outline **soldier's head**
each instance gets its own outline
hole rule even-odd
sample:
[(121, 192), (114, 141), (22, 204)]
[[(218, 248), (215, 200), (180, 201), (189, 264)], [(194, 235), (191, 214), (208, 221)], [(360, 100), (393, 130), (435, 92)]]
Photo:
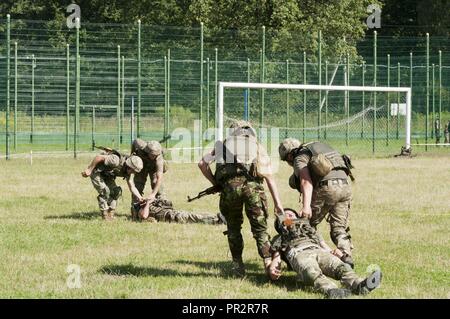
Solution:
[(298, 213), (293, 209), (289, 208), (285, 208), (284, 211), (284, 218), (281, 220), (278, 218), (275, 219), (274, 226), (277, 232), (280, 234), (283, 232), (283, 229), (286, 229), (290, 223), (291, 220), (298, 219), (299, 217)]
[(137, 156), (131, 155), (133, 156), (128, 157), (125, 163), (127, 167), (127, 171), (129, 175), (130, 174), (139, 173), (143, 168), (143, 162), (141, 158)]
[(251, 136), (256, 138), (256, 132), (255, 130), (252, 126), (250, 122), (243, 120), (235, 120), (230, 126), (229, 136)]
[(145, 151), (148, 155), (150, 160), (154, 160), (155, 159), (160, 155), (162, 154), (162, 148), (161, 144), (157, 141), (149, 141), (146, 146)]
[(148, 143), (143, 140), (138, 138), (132, 142), (132, 149), (142, 151), (144, 151)]
[(292, 151), (300, 147), (301, 145), (300, 141), (296, 139), (292, 138), (286, 138), (281, 142), (279, 146), (279, 150), (280, 160), (285, 161), (290, 165), (291, 165), (292, 167), (294, 158), (293, 157)]

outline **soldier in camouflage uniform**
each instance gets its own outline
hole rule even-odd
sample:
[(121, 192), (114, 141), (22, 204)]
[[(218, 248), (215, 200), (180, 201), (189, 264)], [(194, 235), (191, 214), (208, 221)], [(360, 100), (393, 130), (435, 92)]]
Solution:
[[(202, 158), (198, 165), (204, 176), (213, 184), (221, 187), (219, 210), (225, 218), (227, 223), (227, 236), (233, 262), (233, 269), (237, 276), (245, 276), (245, 269), (242, 258), (244, 244), (241, 232), (243, 217), (242, 211), (244, 207), (249, 221), (259, 254), (264, 260), (265, 265), (270, 262), (270, 243), (267, 231), (267, 201), (262, 181), (266, 181), (274, 202), (277, 213), (282, 213), (283, 209), (272, 174), (270, 159), (262, 146), (257, 142), (256, 133), (249, 123), (244, 121), (234, 122), (230, 129), (230, 133), (224, 142), (218, 142), (213, 150)], [(216, 171), (214, 176), (209, 165), (216, 160)]]
[[(266, 270), (272, 280), (277, 280), (281, 275), (281, 259), (288, 263), (297, 274), (298, 281), (303, 285), (313, 286), (314, 289), (324, 294), (329, 298), (343, 298), (348, 296), (352, 293), (357, 294), (366, 294), (373, 290), (380, 284), (382, 275), (380, 270), (376, 270), (364, 279), (359, 277), (350, 266), (342, 261), (338, 257), (341, 253), (338, 248), (333, 251), (330, 248), (316, 232), (315, 228), (311, 227), (308, 218), (298, 218), (298, 214), (294, 210), (285, 209), (285, 219), (282, 223), (278, 217), (275, 222), (275, 228), (279, 234), (273, 238), (271, 247), (272, 261)], [(345, 288), (340, 288), (331, 280), (328, 277), (339, 280)]]
[(107, 220), (113, 220), (117, 205), (117, 201), (122, 193), (121, 187), (117, 186), (115, 180), (116, 177), (122, 177), (125, 179), (130, 190), (136, 197), (141, 202), (143, 199), (134, 185), (132, 175), (141, 172), (143, 165), (142, 160), (136, 156), (129, 156), (121, 154), (115, 151), (108, 153), (103, 153), (95, 157), (90, 164), (82, 173), (82, 177), (90, 177), (92, 184), (99, 194), (97, 198), (102, 217)]
[(195, 214), (190, 212), (175, 210), (171, 201), (158, 198), (153, 201), (148, 201), (143, 205), (141, 207), (140, 203), (134, 203), (133, 208), (142, 221), (155, 222), (184, 223), (198, 223), (214, 225), (219, 225), (225, 223), (223, 216), (220, 214), (215, 215), (207, 214)]
[(301, 144), (297, 139), (289, 138), (283, 141), (279, 147), (280, 159), (286, 162), (294, 168), (294, 174), (291, 180), (294, 179), (298, 182), (295, 187), (302, 195), (301, 201), (302, 203), (301, 212), (302, 216), (309, 218), (312, 226), (316, 228), (319, 223), (328, 215), (327, 221), (330, 223), (330, 235), (334, 243), (345, 255), (341, 259), (352, 267), (354, 267), (352, 256), (352, 246), (349, 233), (348, 220), (352, 195), (351, 187), (348, 181), (347, 176), (351, 173), (346, 163), (341, 155), (329, 146), (323, 143), (317, 142), (307, 143)]
[[(144, 188), (149, 176), (150, 180), (152, 191), (146, 199), (150, 200), (163, 197), (162, 183), (163, 181), (163, 175), (167, 170), (167, 165), (163, 157), (162, 145), (159, 142), (155, 141), (146, 142), (138, 138), (132, 142), (131, 154), (138, 156), (142, 159), (144, 166), (140, 172), (134, 176), (134, 183), (139, 192), (143, 197), (144, 193)], [(137, 218), (133, 209), (131, 210), (133, 220)], [(136, 196), (132, 195), (132, 203), (136, 202), (137, 198)]]

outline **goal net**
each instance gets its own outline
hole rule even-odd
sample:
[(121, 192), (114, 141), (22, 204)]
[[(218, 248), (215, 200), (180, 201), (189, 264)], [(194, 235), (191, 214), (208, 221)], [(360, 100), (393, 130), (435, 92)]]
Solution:
[(411, 89), (407, 87), (345, 86), (327, 85), (281, 84), (232, 82), (218, 82), (218, 96), (216, 112), (216, 140), (222, 140), (226, 134), (226, 129), (234, 120), (241, 119), (249, 120), (258, 131), (261, 142), (277, 142), (286, 137), (293, 137), (303, 141), (321, 140), (336, 146), (363, 147), (375, 150), (375, 145), (391, 145), (397, 151), (401, 145), (408, 151), (411, 146)]

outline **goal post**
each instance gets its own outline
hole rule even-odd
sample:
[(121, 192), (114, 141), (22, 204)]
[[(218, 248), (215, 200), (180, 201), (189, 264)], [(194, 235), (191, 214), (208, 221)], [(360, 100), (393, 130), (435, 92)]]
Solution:
[(223, 141), (224, 123), (224, 92), (225, 88), (259, 89), (299, 90), (320, 91), (368, 92), (391, 93), (402, 93), (406, 94), (405, 137), (405, 149), (409, 150), (411, 146), (411, 115), (412, 91), (410, 87), (398, 87), (352, 86), (319, 85), (299, 84), (258, 83), (236, 82), (218, 82), (218, 90), (216, 116), (216, 127), (217, 129), (216, 140)]

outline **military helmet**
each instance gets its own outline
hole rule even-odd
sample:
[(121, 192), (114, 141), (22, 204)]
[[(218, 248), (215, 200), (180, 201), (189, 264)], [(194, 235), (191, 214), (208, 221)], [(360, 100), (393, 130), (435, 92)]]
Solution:
[(279, 152), (280, 158), (282, 161), (286, 161), (288, 154), (293, 150), (299, 147), (300, 147), (301, 144), (299, 140), (292, 138), (286, 138), (280, 143), (279, 148)]
[(243, 120), (235, 120), (230, 126), (230, 136), (251, 136), (256, 137), (256, 132), (254, 128), (252, 126), (250, 122)]
[(162, 148), (161, 144), (157, 141), (151, 141), (149, 142), (148, 142), (146, 147), (145, 149), (146, 153), (150, 155), (159, 156), (162, 152)]
[(139, 173), (143, 168), (143, 162), (141, 158), (137, 156), (131, 155), (133, 156), (128, 157), (125, 162), (127, 166), (137, 173)]
[[(274, 225), (274, 226), (276, 230), (279, 234), (282, 234), (283, 230), (282, 232), (283, 227), (282, 222), (279, 218), (275, 218)], [(292, 212), (293, 213), (299, 218), (299, 215), (294, 209), (290, 208), (284, 208), (284, 213), (288, 212)]]
[(146, 148), (147, 144), (147, 142), (141, 139), (137, 138), (138, 139), (133, 140), (132, 145), (133, 149), (137, 150), (141, 150), (142, 151)]

